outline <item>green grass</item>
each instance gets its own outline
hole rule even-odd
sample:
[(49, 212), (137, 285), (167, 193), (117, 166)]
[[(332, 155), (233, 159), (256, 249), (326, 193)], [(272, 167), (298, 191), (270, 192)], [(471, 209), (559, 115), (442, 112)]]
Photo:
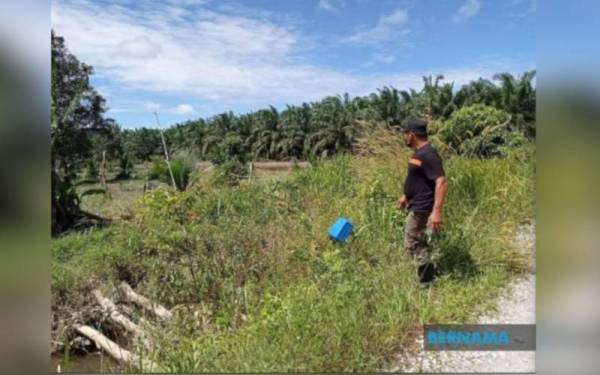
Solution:
[[(117, 219), (131, 214), (131, 208), (136, 198), (142, 194), (145, 180), (141, 179), (132, 179), (128, 180), (120, 180), (107, 183), (108, 189), (108, 194), (101, 193), (84, 195), (81, 199), (81, 208), (86, 211), (106, 218)], [(80, 195), (86, 191), (103, 189), (100, 183), (84, 183), (77, 186), (77, 191)]]
[[(114, 219), (118, 219), (132, 215), (134, 206), (137, 198), (142, 195), (145, 178), (131, 178), (133, 179), (115, 180), (107, 183), (108, 189), (108, 194), (105, 194), (101, 184), (96, 181), (83, 181), (78, 184), (77, 189), (77, 193), (81, 195), (81, 206), (83, 210), (107, 218)], [(251, 179), (242, 183), (245, 184), (250, 184), (259, 182), (264, 183), (268, 183), (285, 180), (290, 174), (290, 170), (268, 170), (256, 169)], [(143, 175), (148, 168), (146, 164), (140, 164), (135, 167), (138, 176)], [(206, 173), (202, 175), (195, 176), (196, 181), (202, 181), (209, 177), (210, 173)], [(169, 184), (152, 179), (152, 183), (162, 186), (169, 186)], [(207, 163), (200, 163), (197, 169), (198, 172), (207, 167)]]
[[(526, 263), (512, 247), (511, 236), (519, 223), (533, 216), (534, 176), (533, 145), (512, 151), (505, 159), (476, 160), (453, 156), (446, 161), (446, 171), (450, 182), (443, 235), (438, 239), (435, 258), (444, 273), (432, 288), (424, 291), (418, 287), (412, 262), (405, 254), (402, 243), (405, 214), (395, 209), (409, 151), (394, 148), (365, 157), (337, 156), (308, 169), (291, 171), (287, 179), (232, 187), (211, 185), (208, 179), (181, 193), (159, 190), (145, 195), (134, 208), (134, 219), (110, 228), (88, 234), (66, 236), (53, 242), (53, 293), (68, 302), (68, 286), (79, 281), (78, 292), (91, 280), (110, 286), (122, 279), (136, 282), (138, 291), (180, 312), (173, 323), (155, 337), (158, 347), (152, 358), (171, 371), (374, 371), (383, 367), (402, 346), (407, 344), (424, 323), (466, 322), (492, 307), (493, 299), (512, 274), (522, 271)], [(356, 229), (348, 244), (335, 244), (325, 236), (328, 226), (341, 214), (352, 221)]]

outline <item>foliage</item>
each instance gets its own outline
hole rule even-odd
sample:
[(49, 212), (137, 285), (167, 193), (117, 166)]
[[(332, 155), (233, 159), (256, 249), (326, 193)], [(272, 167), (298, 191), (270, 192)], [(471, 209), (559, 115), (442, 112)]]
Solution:
[[(233, 159), (243, 163), (252, 159), (284, 160), (297, 159), (312, 159), (353, 151), (353, 144), (360, 135), (362, 122), (392, 126), (409, 117), (425, 117), (433, 124), (445, 122), (459, 109), (477, 104), (485, 105), (508, 113), (511, 119), (506, 128), (515, 134), (506, 143), (511, 143), (513, 138), (521, 138), (517, 132), (531, 140), (535, 135), (535, 71), (528, 71), (517, 77), (505, 72), (495, 75), (493, 81), (482, 79), (469, 83), (456, 90), (452, 83), (445, 83), (443, 75), (423, 77), (423, 87), (419, 90), (411, 89), (399, 90), (389, 85), (365, 97), (331, 96), (318, 101), (297, 106), (290, 105), (280, 111), (273, 107), (239, 115), (227, 112), (205, 119), (198, 119), (175, 125), (164, 130), (167, 147), (170, 153), (187, 150), (204, 160), (220, 164)], [(117, 160), (125, 177), (127, 160), (144, 162), (162, 154), (160, 130), (145, 127), (122, 130), (110, 119), (104, 119), (105, 101), (89, 84), (90, 66), (79, 62), (65, 47), (64, 40), (53, 33), (52, 133), (53, 167), (62, 179), (71, 179), (89, 157), (95, 157), (98, 163), (101, 153), (105, 151), (109, 160)], [(488, 151), (478, 149), (482, 144), (469, 145), (475, 154)], [(492, 139), (482, 143), (496, 142)]]
[(504, 150), (503, 146), (518, 146), (525, 141), (523, 136), (517, 132), (510, 131), (509, 124), (512, 117), (506, 112), (492, 107), (479, 104), (464, 107), (452, 114), (449, 119), (441, 125), (438, 134), (443, 142), (452, 149), (460, 154), (484, 158), (504, 155)]
[[(193, 164), (190, 160), (181, 157), (170, 160), (170, 165), (177, 190), (182, 191), (186, 190), (191, 180), (191, 176), (193, 171)], [(172, 184), (171, 175), (169, 171), (169, 168), (165, 160), (160, 158), (155, 158), (152, 162), (152, 167), (148, 175), (148, 179), (157, 179), (165, 183)]]
[(69, 180), (61, 179), (55, 171), (51, 171), (51, 180), (52, 198), (51, 207), (52, 229), (52, 234), (58, 234), (71, 228), (75, 225), (77, 220), (80, 216), (80, 211), (79, 207), (80, 199), (76, 192), (75, 188)]
[[(136, 289), (177, 312), (175, 322), (154, 338), (157, 343), (156, 360), (171, 371), (186, 372), (209, 371), (374, 371), (381, 368), (424, 321), (465, 322), (484, 310), (510, 275), (523, 269), (524, 263), (512, 246), (511, 237), (516, 225), (533, 215), (533, 147), (529, 143), (507, 151), (506, 157), (481, 160), (456, 155), (445, 161), (450, 187), (446, 208), (444, 234), (437, 245), (436, 260), (444, 272), (431, 290), (419, 290), (411, 260), (404, 254), (402, 236), (406, 216), (395, 208), (410, 151), (402, 146), (400, 135), (378, 126), (356, 144), (361, 156), (340, 155), (316, 162), (312, 168), (294, 170), (286, 181), (228, 186), (206, 179), (181, 192), (159, 189), (143, 195), (133, 219), (111, 229), (111, 237), (99, 245), (75, 246), (82, 251), (68, 256), (59, 255), (73, 248), (68, 237), (53, 243), (53, 262), (57, 275), (88, 269), (90, 279), (116, 285), (123, 279), (136, 285)], [(332, 243), (325, 232), (338, 215), (348, 216), (356, 227), (347, 245)], [(69, 278), (61, 276), (52, 289), (60, 296), (70, 295), (63, 287)]]
[(119, 165), (118, 166), (119, 169), (117, 174), (115, 178), (118, 179), (126, 179), (131, 178), (134, 167), (132, 162), (130, 158), (127, 154), (121, 154), (118, 160)]
[(90, 134), (96, 134), (108, 131), (114, 124), (111, 119), (106, 119), (102, 116), (106, 109), (104, 100), (89, 83), (89, 77), (93, 71), (92, 67), (81, 62), (67, 50), (63, 37), (56, 36), (53, 31), (52, 36), (52, 78), (51, 135), (53, 168), (63, 177), (72, 177), (80, 165), (89, 155), (92, 145)]
[(94, 157), (90, 157), (87, 161), (86, 165), (85, 178), (89, 180), (97, 180), (99, 175), (99, 168), (95, 158)]
[[(169, 151), (190, 150), (200, 158), (220, 164), (233, 159), (243, 162), (252, 159), (282, 160), (319, 158), (345, 152), (353, 152), (353, 144), (360, 135), (361, 123), (367, 122), (375, 124), (391, 125), (396, 124), (409, 117), (423, 117), (431, 121), (433, 133), (436, 125), (447, 120), (459, 109), (477, 104), (485, 105), (508, 113), (511, 117), (507, 127), (519, 139), (518, 132), (530, 140), (535, 136), (535, 89), (533, 82), (535, 71), (529, 71), (517, 78), (506, 72), (496, 75), (493, 81), (482, 79), (469, 83), (455, 90), (453, 83), (446, 83), (442, 75), (423, 77), (423, 87), (419, 90), (399, 90), (393, 87), (385, 87), (365, 97), (335, 96), (326, 97), (319, 101), (294, 106), (290, 105), (280, 111), (272, 107), (241, 115), (226, 112), (206, 119), (199, 119), (175, 125), (164, 131)], [(159, 133), (157, 129), (140, 128), (126, 131), (125, 151), (140, 160), (146, 160), (161, 153)]]
[(51, 146), (52, 190), (51, 194), (52, 216), (52, 233), (57, 234), (73, 226), (83, 215), (79, 209), (75, 191), (72, 186), (72, 181), (83, 164), (92, 154), (92, 146), (91, 135), (105, 132), (114, 126), (114, 122), (103, 117), (105, 110), (105, 101), (89, 83), (89, 77), (92, 73), (92, 68), (81, 62), (67, 50), (63, 37), (56, 36), (52, 31), (51, 38), (51, 65), (52, 69), (51, 82)]
[(143, 127), (132, 130), (128, 129), (123, 131), (123, 147), (126, 153), (141, 161), (146, 161), (150, 160), (151, 156), (160, 155), (162, 152), (160, 134), (158, 129), (151, 129)]

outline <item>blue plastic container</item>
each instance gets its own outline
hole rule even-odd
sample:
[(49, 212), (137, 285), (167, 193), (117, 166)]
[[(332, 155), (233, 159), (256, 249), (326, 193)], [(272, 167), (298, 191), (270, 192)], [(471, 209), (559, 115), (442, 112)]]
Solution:
[(328, 233), (331, 238), (337, 241), (345, 242), (352, 231), (352, 225), (345, 217), (339, 217), (336, 221), (329, 229)]

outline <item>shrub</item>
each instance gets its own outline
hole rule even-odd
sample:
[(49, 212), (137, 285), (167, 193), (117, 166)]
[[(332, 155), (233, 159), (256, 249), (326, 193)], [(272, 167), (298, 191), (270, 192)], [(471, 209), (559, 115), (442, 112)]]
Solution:
[(134, 166), (130, 159), (127, 155), (122, 155), (119, 159), (119, 168), (118, 172), (116, 176), (116, 179), (128, 179), (131, 177)]
[(180, 159), (176, 159), (171, 162), (171, 167), (175, 181), (176, 186), (178, 190), (183, 191), (187, 188), (190, 182), (190, 177), (193, 170), (193, 166), (189, 163), (185, 161)]
[(505, 155), (504, 146), (515, 146), (523, 143), (524, 137), (519, 133), (509, 131), (509, 124), (512, 118), (507, 112), (488, 106), (479, 104), (461, 108), (455, 112), (451, 116), (440, 128), (438, 135), (441, 141), (458, 153), (473, 157), (486, 158)]
[[(193, 170), (193, 166), (191, 162), (182, 158), (178, 158), (170, 161), (170, 165), (177, 190), (182, 191), (186, 190), (190, 182), (190, 178)], [(171, 177), (167, 163), (163, 160), (157, 158), (153, 160), (152, 167), (148, 175), (148, 179), (157, 179), (168, 184), (172, 184)]]
[(95, 157), (90, 157), (86, 162), (85, 178), (89, 180), (97, 180), (99, 175), (99, 168), (95, 159)]
[(212, 183), (220, 186), (224, 185), (229, 186), (236, 186), (240, 184), (240, 181), (247, 177), (249, 172), (247, 167), (245, 163), (243, 163), (236, 159), (232, 159), (223, 163), (217, 167), (217, 171), (213, 174)]

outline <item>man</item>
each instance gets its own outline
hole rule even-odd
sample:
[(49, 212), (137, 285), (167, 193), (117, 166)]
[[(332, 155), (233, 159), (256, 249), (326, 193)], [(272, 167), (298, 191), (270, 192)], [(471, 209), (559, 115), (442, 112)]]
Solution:
[(405, 246), (409, 254), (417, 261), (417, 275), (422, 285), (426, 286), (434, 279), (435, 271), (431, 258), (432, 249), (426, 235), (427, 226), (433, 232), (440, 230), (442, 223), (442, 211), (447, 189), (447, 184), (441, 158), (437, 152), (430, 144), (427, 137), (427, 121), (420, 119), (412, 119), (405, 122), (403, 128), (403, 136), (405, 144), (415, 150), (408, 164), (408, 172), (404, 184), (404, 193), (398, 201), (398, 209), (409, 209), (405, 228)]

